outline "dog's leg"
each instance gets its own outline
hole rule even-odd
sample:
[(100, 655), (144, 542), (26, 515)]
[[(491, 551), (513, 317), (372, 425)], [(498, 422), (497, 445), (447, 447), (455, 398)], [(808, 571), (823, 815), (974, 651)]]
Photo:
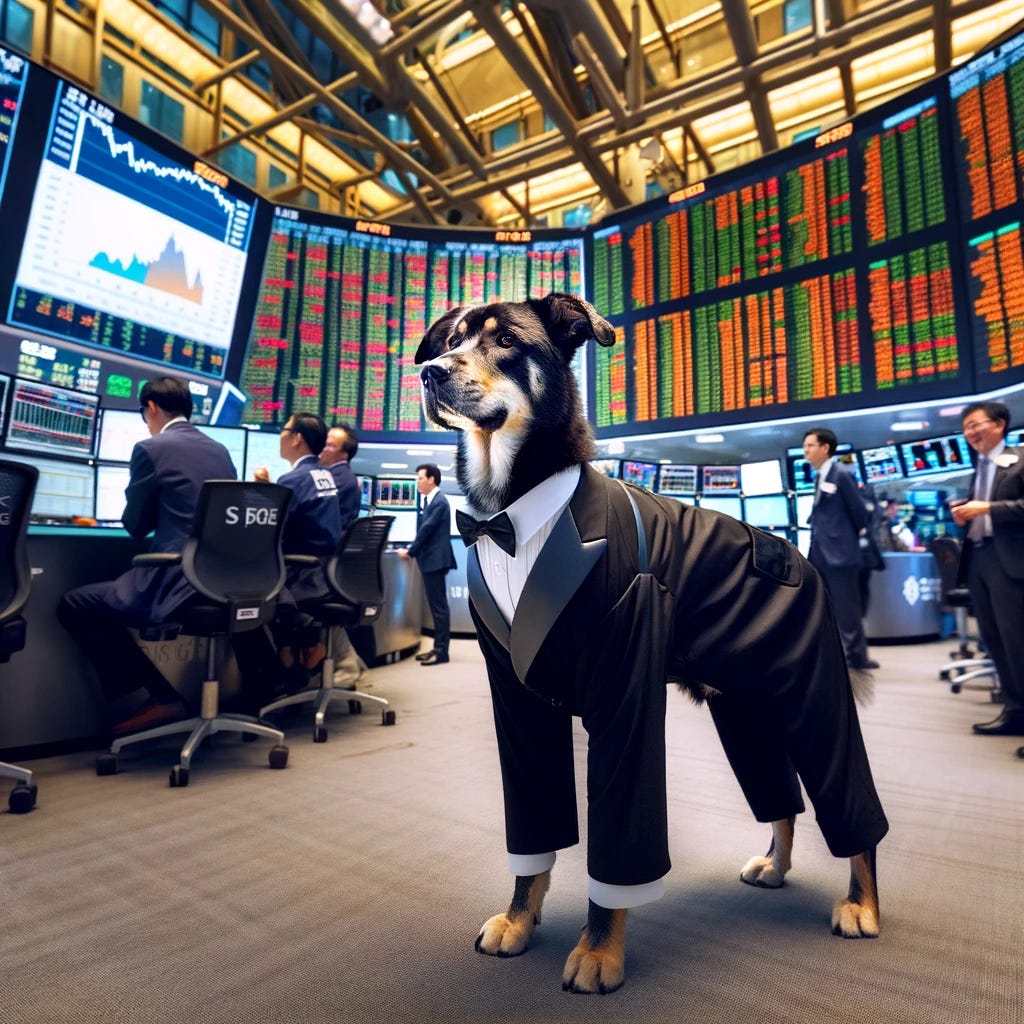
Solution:
[(594, 993), (607, 994), (621, 987), (624, 981), (625, 931), (627, 913), (626, 909), (605, 909), (590, 901), (587, 920), (580, 941), (568, 957), (563, 974), (563, 989), (586, 994)]
[(876, 848), (872, 847), (866, 851), (850, 858), (851, 876), (849, 895), (834, 905), (832, 916), (832, 933), (848, 938), (875, 937), (879, 934), (879, 908), (876, 869)]
[(772, 842), (766, 855), (762, 857), (752, 857), (742, 869), (740, 877), (743, 882), (757, 887), (778, 888), (784, 884), (784, 877), (791, 867), (791, 858), (795, 828), (795, 816), (772, 822)]
[(475, 943), (476, 950), (482, 954), (503, 957), (517, 956), (525, 952), (535, 926), (540, 923), (542, 904), (550, 883), (550, 870), (539, 874), (527, 876), (517, 876), (512, 901), (507, 911), (491, 918), (484, 923)]

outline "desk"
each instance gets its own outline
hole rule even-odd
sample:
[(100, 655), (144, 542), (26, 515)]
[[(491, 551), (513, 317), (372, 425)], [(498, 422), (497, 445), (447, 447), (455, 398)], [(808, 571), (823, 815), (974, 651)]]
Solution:
[(886, 570), (871, 573), (869, 613), (864, 620), (865, 633), (869, 640), (909, 640), (935, 637), (940, 633), (942, 588), (938, 569), (931, 552), (883, 552)]

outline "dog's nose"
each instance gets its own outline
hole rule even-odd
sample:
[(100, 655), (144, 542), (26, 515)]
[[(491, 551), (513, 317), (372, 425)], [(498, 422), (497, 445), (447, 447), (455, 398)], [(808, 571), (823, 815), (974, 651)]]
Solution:
[(421, 370), (421, 379), (424, 384), (442, 384), (450, 375), (450, 371), (443, 366), (435, 363), (429, 363)]

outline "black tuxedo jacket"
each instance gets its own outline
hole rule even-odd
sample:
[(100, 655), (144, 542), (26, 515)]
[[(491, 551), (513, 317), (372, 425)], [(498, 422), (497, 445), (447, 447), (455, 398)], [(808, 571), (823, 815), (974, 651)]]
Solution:
[[(575, 494), (555, 525), (528, 578), (511, 625), (505, 621), (484, 583), (475, 549), (471, 549), (467, 568), (473, 613), (492, 688), (505, 795), (507, 844), (511, 853), (544, 853), (578, 841), (570, 716), (579, 715), (588, 733), (589, 865), (593, 879), (626, 886), (654, 881), (668, 870), (664, 748), (665, 683), (674, 678), (718, 690), (710, 703), (732, 764), (759, 820), (774, 820), (802, 809), (795, 769), (803, 779), (833, 852), (848, 856), (876, 843), (886, 827), (866, 762), (846, 671), (844, 653), (820, 577), (791, 544), (728, 517), (623, 486), (584, 466)], [(859, 809), (851, 815), (848, 792)]]
[[(1024, 580), (1024, 448), (1007, 445), (999, 458), (1008, 464), (1003, 467), (997, 463), (990, 493), (992, 532), (992, 538), (1001, 566), (1012, 579)], [(962, 549), (958, 578), (962, 582), (966, 581), (972, 543), (966, 539)], [(969, 492), (974, 496), (977, 485), (977, 469)]]

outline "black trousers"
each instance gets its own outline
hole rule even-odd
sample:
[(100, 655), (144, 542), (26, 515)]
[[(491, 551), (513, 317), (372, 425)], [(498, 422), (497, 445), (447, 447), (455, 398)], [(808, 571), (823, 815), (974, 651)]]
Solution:
[(847, 659), (853, 665), (862, 665), (868, 658), (867, 643), (862, 620), (862, 602), (858, 567), (840, 568), (815, 565), (824, 581), (829, 594)]
[(971, 551), (967, 582), (972, 598), (981, 634), (988, 652), (995, 663), (1008, 710), (1024, 711), (1024, 582), (1008, 576), (999, 559), (994, 544), (988, 543)]
[(450, 633), (450, 612), (447, 597), (446, 572), (442, 571), (422, 572), (425, 593), (434, 623), (434, 639), (433, 650), (441, 657), (448, 657)]

